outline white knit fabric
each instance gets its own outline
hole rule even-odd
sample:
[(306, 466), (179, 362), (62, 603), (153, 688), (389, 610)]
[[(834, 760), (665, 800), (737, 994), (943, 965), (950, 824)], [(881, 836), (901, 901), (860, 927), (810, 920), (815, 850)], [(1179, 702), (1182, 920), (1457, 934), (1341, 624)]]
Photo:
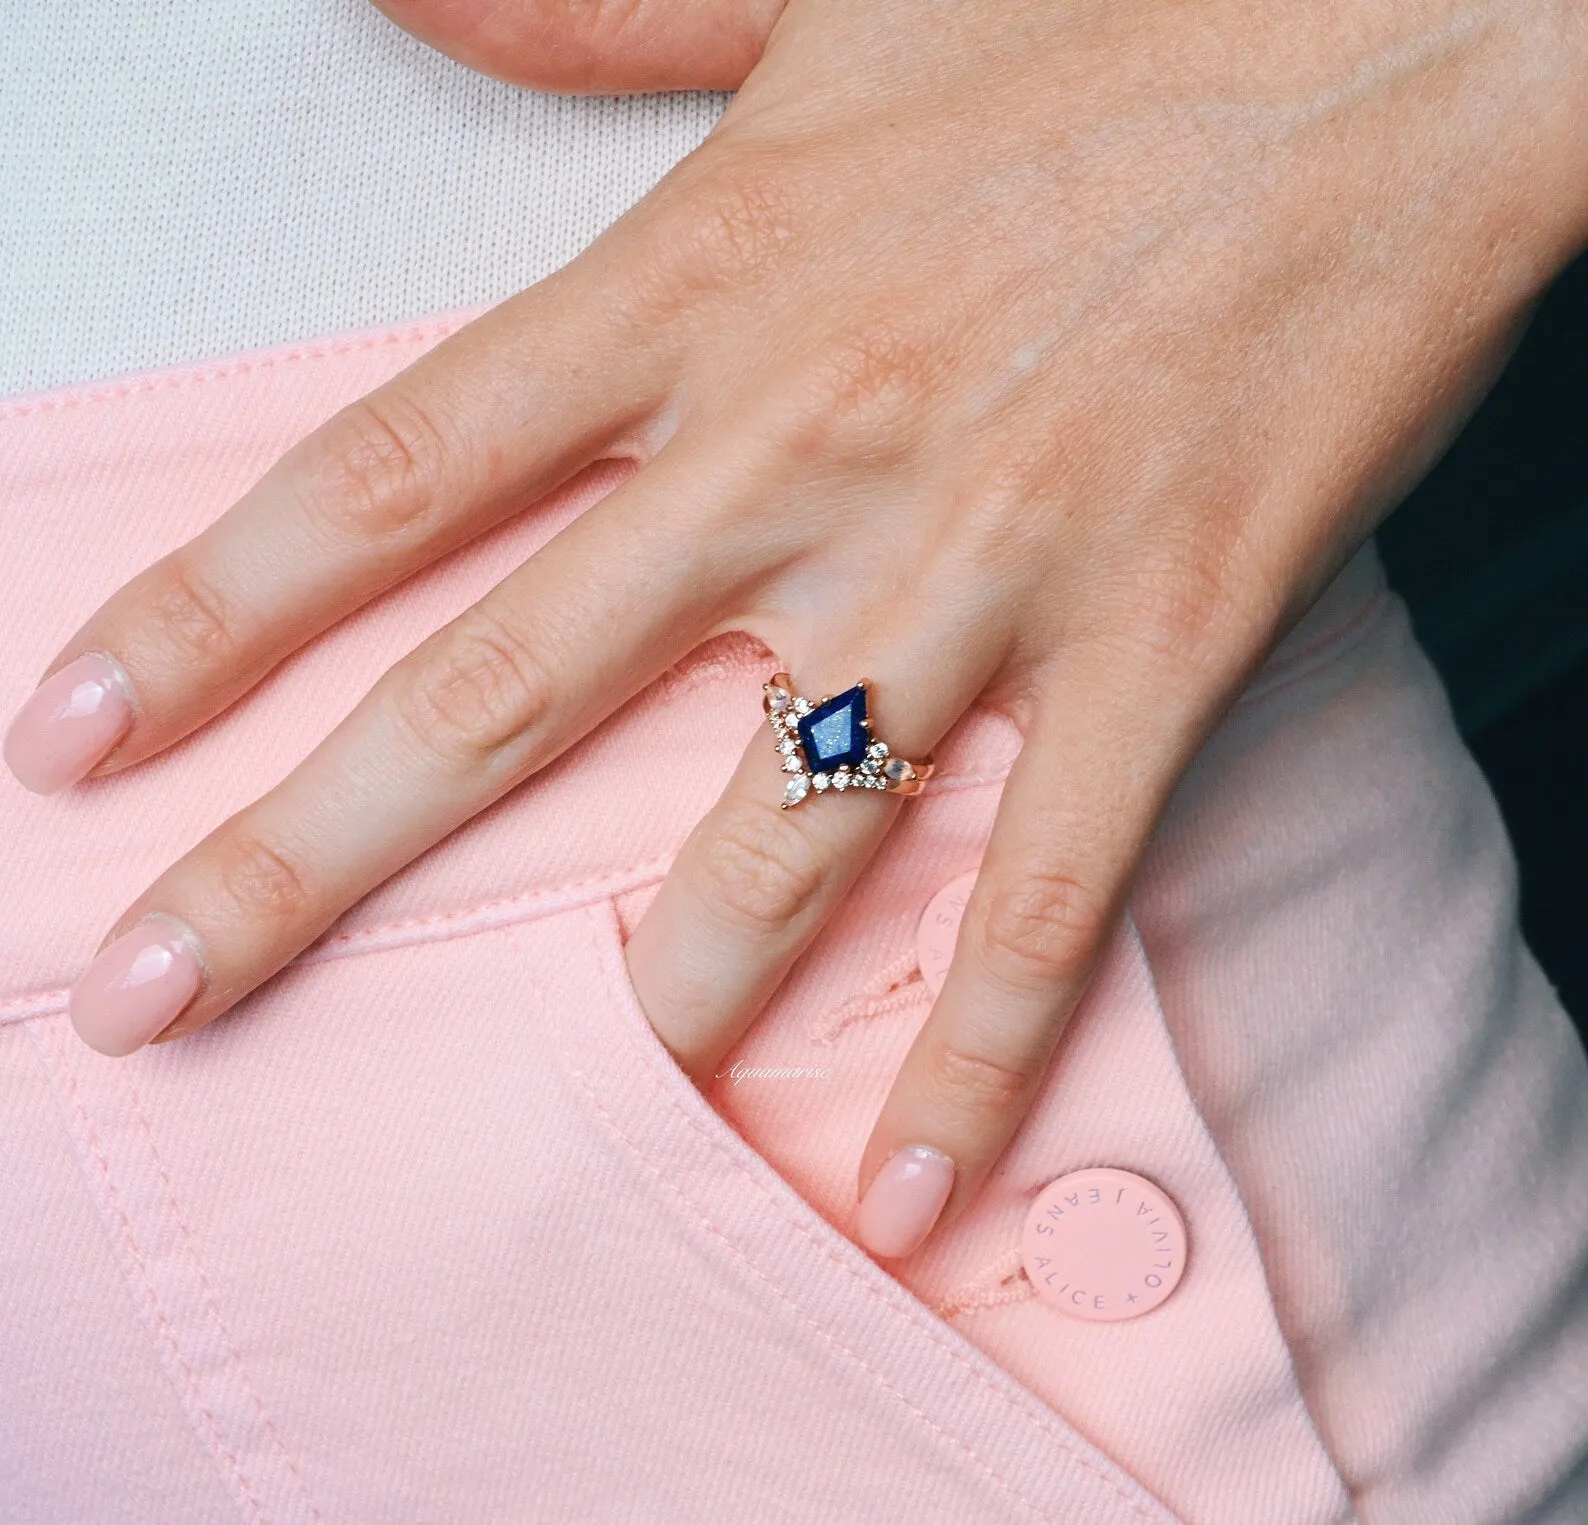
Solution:
[(705, 136), (728, 99), (715, 93), (572, 99), (526, 91), (469, 72), (407, 36), (362, 0), (33, 0), (8, 6), (0, 36), (0, 395), (501, 299), (564, 264)]

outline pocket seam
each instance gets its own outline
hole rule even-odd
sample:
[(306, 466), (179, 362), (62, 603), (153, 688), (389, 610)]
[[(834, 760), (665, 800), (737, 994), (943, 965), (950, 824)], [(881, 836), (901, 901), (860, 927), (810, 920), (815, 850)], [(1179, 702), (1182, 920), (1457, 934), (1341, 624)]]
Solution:
[(84, 1064), (65, 1035), (64, 1017), (26, 1029), (56, 1097), (62, 1123), (77, 1153), (84, 1186), (126, 1285), (130, 1303), (172, 1385), (199, 1447), (217, 1469), (240, 1512), (256, 1524), (324, 1520), (296, 1460), (264, 1406), (236, 1341), (227, 1327), (138, 1092), (120, 1060)]
[[(603, 920), (593, 904), (585, 908), (586, 927), (609, 999), (625, 1014), (620, 1028), (639, 1057), (660, 1099), (743, 1181), (751, 1185), (778, 1217), (876, 1303), (926, 1337), (1019, 1419), (1038, 1428), (1084, 1472), (1106, 1488), (1138, 1519), (1146, 1522), (1176, 1519), (1157, 1501), (1157, 1516), (1121, 1487), (1119, 1479), (1075, 1446), (1072, 1436), (1057, 1427), (1047, 1413), (1029, 1413), (1016, 1406), (948, 1337), (963, 1338), (917, 1301), (912, 1309), (884, 1297), (840, 1257), (763, 1182), (758, 1179), (674, 1094), (678, 1084), (690, 1084), (679, 1070), (671, 1078), (658, 1069), (663, 1053), (659, 1038), (645, 1044), (639, 1024), (651, 1031), (639, 1003), (616, 967), (622, 956), (621, 933), (615, 909), (608, 900)], [(761, 1268), (745, 1248), (712, 1222), (700, 1205), (652, 1164), (601, 1102), (559, 1036), (565, 1063), (586, 1099), (647, 1172), (686, 1207), (699, 1226), (715, 1238), (817, 1333), (841, 1349), (871, 1378), (967, 1456), (1013, 1498), (1042, 1519), (1046, 1517), (1040, 1507), (994, 1467), (963, 1437), (950, 1435), (870, 1362), (822, 1326)], [(900, 1283), (899, 1292), (912, 1296)], [(801, 1202), (813, 1217), (816, 1211)], [(722, 1129), (733, 1131), (724, 1119)]]
[(17, 394), (0, 408), (0, 425), (42, 414), (74, 410), (159, 392), (181, 390), (199, 384), (230, 381), (236, 378), (291, 365), (324, 361), (384, 347), (428, 347), (466, 326), (489, 307), (462, 309), (456, 314), (353, 333), (348, 336), (298, 342), (235, 353), (218, 360), (127, 373), (118, 377)]

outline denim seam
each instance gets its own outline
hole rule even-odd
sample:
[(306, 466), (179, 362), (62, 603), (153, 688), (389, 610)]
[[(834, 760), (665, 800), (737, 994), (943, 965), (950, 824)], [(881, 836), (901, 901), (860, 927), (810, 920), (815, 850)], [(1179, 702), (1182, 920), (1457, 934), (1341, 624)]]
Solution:
[[(1277, 1293), (1269, 1274), (1269, 1264), (1253, 1215), (1234, 1171), (1220, 1146), (1184, 1067), (1145, 940), (1132, 915), (1131, 926), (1155, 1011), (1187, 1101), (1222, 1173), (1237, 1208), (1249, 1250), (1257, 1267), (1268, 1317), (1277, 1336), (1288, 1381), (1308, 1431), (1318, 1451), (1338, 1483), (1347, 1513), (1338, 1517), (1339, 1525), (1362, 1525), (1357, 1508), (1357, 1496), (1325, 1437), (1311, 1406), (1284, 1323), (1280, 1316)], [(1373, 619), (1367, 618), (1363, 627), (1370, 626)]]
[[(370, 926), (351, 928), (315, 943), (287, 963), (285, 968), (384, 951), (391, 948), (448, 940), (522, 922), (533, 921), (656, 882), (665, 876), (675, 854), (667, 854), (558, 886), (525, 890), (510, 896)], [(68, 987), (58, 987), (21, 993), (0, 999), (0, 1026), (59, 1013), (67, 1007)], [(933, 791), (951, 792), (1003, 784), (1007, 771), (990, 774), (967, 773), (933, 780)]]
[[(241, 1513), (255, 1525), (287, 1525), (294, 1520), (323, 1521), (298, 1468), (260, 1403), (220, 1315), (145, 1118), (142, 1148), (124, 1119), (102, 1118), (100, 1123), (115, 1124), (124, 1144), (155, 1167), (165, 1207), (138, 1206), (138, 1181), (125, 1193), (93, 1111), (82, 1094), (77, 1058), (66, 1039), (63, 1023), (36, 1024), (28, 1030), (57, 1100), (65, 1130), (75, 1145), (86, 1188), (127, 1286), (131, 1302), (142, 1317), (199, 1444), (226, 1479)], [(142, 1117), (141, 1105), (117, 1066), (103, 1068), (100, 1078)], [(182, 1312), (183, 1296), (198, 1303), (198, 1311)], [(280, 1508), (272, 1513), (260, 1492), (273, 1496)], [(176, 1296), (172, 1307), (162, 1295), (161, 1285)], [(253, 1418), (238, 1423), (239, 1407)], [(289, 1482), (276, 1469), (284, 1463)], [(173, 1223), (180, 1237), (170, 1242)]]
[(318, 361), (390, 346), (426, 347), (453, 333), (470, 321), (473, 314), (387, 327), (362, 334), (246, 352), (221, 360), (135, 373), (110, 381), (23, 395), (0, 407), (0, 424), (42, 415), (82, 409), (106, 402), (178, 390), (205, 383), (222, 382), (298, 363)]
[[(909, 1323), (957, 1364), (964, 1367), (977, 1384), (1012, 1408), (1008, 1394), (997, 1389), (966, 1355), (946, 1338), (947, 1327), (934, 1328), (925, 1305), (914, 1299), (918, 1313), (883, 1297), (836, 1254), (814, 1234), (810, 1224), (789, 1211), (787, 1205), (724, 1149), (721, 1141), (704, 1128), (699, 1120), (679, 1103), (658, 1066), (658, 1058), (647, 1045), (638, 1041), (638, 1033), (629, 1022), (620, 1027), (650, 1076), (661, 1099), (693, 1131), (700, 1135), (716, 1157), (759, 1194), (787, 1225), (794, 1230), (862, 1290), (873, 1303), (881, 1305), (896, 1318)], [(1023, 1420), (1042, 1430), (1080, 1467), (1110, 1489), (1140, 1520), (1154, 1519), (1144, 1506), (1121, 1488), (1119, 1480), (1074, 1446), (1073, 1438), (1057, 1428), (1047, 1416), (1013, 1409)], [(611, 1001), (622, 1009), (631, 1003), (614, 984), (613, 952), (608, 938), (602, 936), (603, 926), (592, 907), (586, 907), (586, 921)], [(700, 1223), (720, 1239), (787, 1302), (792, 1300), (755, 1264), (744, 1247), (734, 1242), (675, 1184), (656, 1173), (658, 1181), (686, 1202)], [(617, 1130), (630, 1152), (643, 1159), (642, 1152), (602, 1107), (565, 1049), (563, 1053), (571, 1071), (578, 1073), (587, 1098)], [(853, 1351), (848, 1352), (891, 1391), (898, 1391)], [(618, 937), (615, 907), (608, 907), (610, 937)], [(1005, 1486), (1028, 1505), (1032, 1502), (1005, 1482)], [(991, 1470), (989, 1463), (978, 1457), (983, 1467)], [(810, 1321), (810, 1316), (800, 1309), (801, 1316)], [(962, 1439), (957, 1442), (963, 1447), (969, 1444)]]

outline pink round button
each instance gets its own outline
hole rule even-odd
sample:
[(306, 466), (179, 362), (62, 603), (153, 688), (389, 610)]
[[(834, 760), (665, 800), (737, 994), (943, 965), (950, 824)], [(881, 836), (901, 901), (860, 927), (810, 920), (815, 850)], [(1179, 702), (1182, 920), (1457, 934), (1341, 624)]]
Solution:
[(1184, 1271), (1187, 1241), (1184, 1221), (1174, 1202), (1150, 1181), (1123, 1168), (1099, 1167), (1073, 1172), (1052, 1182), (1037, 1196), (1026, 1218), (1022, 1239), (1023, 1266), (1038, 1295), (1067, 1314), (1091, 1321), (1115, 1321), (1136, 1317), (1157, 1308), (1174, 1291)]
[(954, 951), (961, 920), (978, 872), (973, 870), (949, 882), (936, 893), (926, 908), (917, 929), (918, 964), (924, 980), (934, 999), (941, 992)]

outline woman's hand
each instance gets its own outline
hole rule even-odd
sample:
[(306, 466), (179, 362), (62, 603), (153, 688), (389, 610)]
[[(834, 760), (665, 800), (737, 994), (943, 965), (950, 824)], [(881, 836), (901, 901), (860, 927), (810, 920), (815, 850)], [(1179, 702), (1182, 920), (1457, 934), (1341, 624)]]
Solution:
[[(1532, 301), (1588, 234), (1587, 22), (1570, 0), (1371, 0), (1276, 9), (1223, 0), (790, 2), (742, 89), (707, 142), (570, 266), (482, 318), (295, 448), (214, 525), (123, 587), (71, 638), (7, 739), (13, 771), (40, 789), (133, 766), (206, 722), (314, 634), (602, 456), (632, 455), (643, 467), (476, 605), (397, 662), (353, 712), (277, 788), (220, 826), (137, 899), (72, 993), (72, 1017), (84, 1039), (110, 1054), (202, 1027), (275, 972), (381, 881), (572, 745), (632, 694), (713, 634), (746, 629), (776, 651), (807, 695), (874, 680), (880, 735), (920, 757), (977, 698), (1010, 714), (1024, 734), (944, 990), (903, 1065), (860, 1166), (859, 1236), (878, 1255), (900, 1255), (965, 1205), (1023, 1117), (1110, 928), (1165, 797), (1243, 680), (1378, 518), (1441, 449), (1510, 350)], [(718, 805), (694, 831), (627, 950), (635, 988), (662, 1039), (696, 1080), (708, 1078), (838, 903), (902, 806), (881, 792), (780, 811), (784, 781), (760, 731)], [(749, 66), (776, 9), (742, 5), (703, 53), (699, 79), (669, 54), (653, 82), (723, 84)], [(628, 87), (646, 75), (612, 74), (553, 59), (538, 84)], [(504, 72), (477, 28), (455, 51)]]

